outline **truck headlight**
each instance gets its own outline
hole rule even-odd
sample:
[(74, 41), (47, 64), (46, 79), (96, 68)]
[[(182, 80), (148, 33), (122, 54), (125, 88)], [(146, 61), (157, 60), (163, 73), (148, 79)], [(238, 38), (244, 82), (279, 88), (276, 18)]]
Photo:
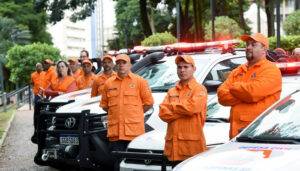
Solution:
[(101, 121), (105, 129), (106, 127), (107, 129), (107, 115), (103, 116), (101, 116)]

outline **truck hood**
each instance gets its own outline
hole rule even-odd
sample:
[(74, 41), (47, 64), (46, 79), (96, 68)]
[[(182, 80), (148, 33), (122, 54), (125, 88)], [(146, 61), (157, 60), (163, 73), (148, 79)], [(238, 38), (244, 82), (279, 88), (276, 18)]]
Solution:
[(195, 156), (183, 162), (177, 166), (174, 170), (177, 171), (191, 171), (206, 170), (210, 171), (221, 170), (228, 170), (253, 171), (262, 170), (266, 171), (271, 170), (299, 170), (300, 166), (299, 162), (300, 158), (299, 154), (300, 152), (300, 145), (267, 144), (243, 143), (231, 142), (216, 148)]
[[(106, 113), (99, 105), (100, 105), (101, 96), (97, 96), (92, 98), (91, 97), (84, 99), (84, 98), (80, 96), (80, 97), (77, 98), (83, 98), (82, 100), (79, 100), (69, 104), (62, 106), (55, 111), (58, 113), (78, 113), (84, 110), (90, 110), (90, 113), (95, 113), (99, 114)], [(154, 106), (159, 106), (159, 105), (163, 100), (164, 97), (166, 93), (153, 93), (153, 99), (154, 97), (156, 104), (155, 102)], [(90, 96), (90, 94), (88, 95)]]
[(55, 97), (53, 99), (52, 98), (50, 102), (67, 102), (71, 100), (79, 101), (83, 101), (89, 99), (91, 94), (91, 88), (86, 89), (82, 90), (81, 90), (68, 93)]
[(79, 113), (84, 110), (90, 110), (90, 113), (95, 113), (99, 114), (106, 113), (99, 105), (100, 105), (101, 96), (96, 96), (96, 97), (85, 99), (87, 100), (81, 101), (83, 100), (77, 101), (76, 101), (72, 103), (59, 107), (56, 111), (56, 113)]
[[(165, 138), (166, 130), (162, 131), (164, 130), (158, 129), (160, 130), (154, 130), (139, 136), (132, 141), (130, 143), (128, 147), (129, 148), (133, 149), (152, 150), (163, 150), (164, 148), (165, 142)], [(229, 123), (214, 123), (206, 122), (204, 128), (204, 132), (206, 140), (206, 145), (211, 146), (217, 145), (221, 143), (225, 143), (229, 141), (228, 133), (229, 131)], [(212, 133), (217, 132), (219, 136), (216, 136)]]

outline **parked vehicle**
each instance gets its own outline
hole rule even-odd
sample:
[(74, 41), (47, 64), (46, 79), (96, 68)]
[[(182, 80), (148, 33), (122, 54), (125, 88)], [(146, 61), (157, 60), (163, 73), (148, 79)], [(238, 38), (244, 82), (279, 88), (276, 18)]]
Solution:
[(177, 166), (174, 170), (176, 171), (211, 170), (247, 170), (251, 171), (262, 170), (284, 170), (295, 171), (300, 169), (299, 156), (300, 148), (299, 141), (300, 133), (299, 129), (300, 125), (299, 113), (300, 105), (300, 87), (297, 90), (283, 98), (267, 110), (255, 120), (236, 137), (229, 142), (216, 148), (188, 159)]
[[(81, 100), (65, 105), (60, 105), (59, 109), (42, 111), (39, 119), (38, 136), (38, 151), (35, 157), (35, 162), (40, 165), (47, 165), (56, 167), (60, 167), (72, 165), (80, 168), (99, 169), (103, 169), (110, 166), (111, 161), (110, 154), (107, 150), (106, 125), (106, 114), (99, 106), (100, 96), (92, 98)], [(155, 103), (152, 109), (145, 113), (145, 120), (146, 132), (153, 130), (164, 130), (166, 126), (158, 117), (159, 105), (163, 100), (169, 88), (175, 85), (178, 80), (176, 72), (175, 57), (174, 52), (181, 51), (177, 44), (173, 51), (158, 50), (154, 53), (152, 53), (141, 59), (133, 66), (134, 72), (147, 79), (153, 95)], [(228, 53), (223, 53), (222, 48), (220, 50), (220, 42), (208, 46), (207, 44), (194, 46), (187, 50), (185, 45), (182, 53), (191, 55), (194, 59), (198, 69), (195, 75), (197, 81), (204, 84), (209, 91), (209, 100), (215, 96), (217, 86), (221, 84), (226, 78), (226, 74), (239, 65), (246, 62), (244, 51), (228, 51)], [(214, 131), (213, 129), (206, 127), (207, 131)], [(227, 43), (233, 43), (229, 40)], [(216, 46), (217, 49), (211, 48)]]

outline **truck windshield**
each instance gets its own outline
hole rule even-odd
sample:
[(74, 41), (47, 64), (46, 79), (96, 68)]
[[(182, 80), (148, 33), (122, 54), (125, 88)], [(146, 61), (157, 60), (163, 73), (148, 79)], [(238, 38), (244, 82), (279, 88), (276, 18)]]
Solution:
[(284, 140), (282, 141), (289, 140), (293, 140), (297, 141), (300, 140), (300, 114), (299, 116), (300, 110), (300, 92), (297, 92), (280, 101), (278, 104), (265, 113), (241, 134), (238, 138), (240, 137), (245, 138), (245, 137), (250, 138), (254, 138), (262, 140)]

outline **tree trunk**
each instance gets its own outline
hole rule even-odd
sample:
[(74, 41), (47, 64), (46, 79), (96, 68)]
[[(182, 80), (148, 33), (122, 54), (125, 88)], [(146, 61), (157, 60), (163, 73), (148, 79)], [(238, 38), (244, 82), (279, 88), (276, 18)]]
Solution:
[(181, 25), (180, 23), (181, 37), (181, 41), (186, 41), (184, 42), (188, 41), (188, 34), (190, 26), (189, 25), (189, 10), (190, 0), (186, 0), (184, 6), (184, 10), (182, 10), (183, 6), (181, 5), (180, 11)]
[(274, 25), (274, 21), (275, 17), (274, 12), (274, 8), (275, 0), (265, 0), (265, 4), (267, 19), (268, 35), (268, 37), (273, 36), (274, 36), (275, 32)]
[(150, 7), (150, 10), (147, 16), (148, 16), (149, 23), (151, 30), (151, 31), (153, 34), (156, 33), (155, 24), (153, 19), (154, 13), (152, 7)]
[(247, 33), (247, 27), (244, 17), (243, 13), (244, 15), (243, 5), (245, 1), (243, 0), (238, 0), (239, 12), (239, 21), (241, 22), (238, 22), (240, 27), (244, 30), (244, 33)]
[(300, 1), (299, 0), (295, 0), (295, 10), (296, 10), (300, 9)]
[(150, 27), (148, 15), (147, 10), (147, 0), (139, 0), (140, 10), (141, 18), (141, 22), (143, 30), (144, 33), (147, 38), (149, 36), (152, 35), (151, 27)]
[(203, 12), (202, 14), (204, 4), (203, 3), (202, 1), (197, 0), (193, 0), (193, 5), (194, 19), (195, 33), (195, 37), (194, 37), (196, 42), (201, 41), (205, 40), (204, 39), (204, 35), (203, 18)]

